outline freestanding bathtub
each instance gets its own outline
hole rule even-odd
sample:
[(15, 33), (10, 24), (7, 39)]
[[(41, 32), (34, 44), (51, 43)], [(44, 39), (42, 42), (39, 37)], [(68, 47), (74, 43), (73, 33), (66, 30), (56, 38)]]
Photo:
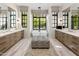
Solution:
[(43, 36), (33, 36), (32, 39), (31, 45), (32, 49), (49, 49), (50, 47), (50, 42), (48, 38), (49, 37)]

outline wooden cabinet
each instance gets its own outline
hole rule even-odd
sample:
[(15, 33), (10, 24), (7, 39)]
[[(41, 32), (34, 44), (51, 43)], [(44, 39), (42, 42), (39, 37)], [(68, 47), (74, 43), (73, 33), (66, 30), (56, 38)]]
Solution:
[(73, 36), (72, 39), (72, 43), (75, 45), (79, 45), (79, 37)]
[(63, 41), (65, 41), (65, 45), (69, 48), (72, 47), (72, 43), (71, 45), (73, 36), (68, 34), (66, 34), (66, 40)]
[(58, 40), (71, 50), (77, 55), (79, 55), (79, 37), (74, 36), (66, 33), (62, 32), (56, 30), (55, 33), (56, 36), (54, 37)]
[(75, 54), (79, 56), (79, 47), (75, 46), (74, 45), (71, 49)]
[(58, 31), (55, 31), (55, 38), (58, 39)]
[(55, 35), (56, 39), (59, 39), (57, 40), (61, 41), (60, 36), (62, 36), (57, 34), (60, 34), (59, 30), (58, 32), (57, 30), (55, 34), (56, 36)]
[(15, 44), (24, 37), (22, 37), (23, 33), (22, 32), (24, 31), (19, 31), (14, 33), (1, 37), (0, 38), (0, 55), (1, 55), (5, 52), (11, 47)]
[(67, 42), (68, 37), (67, 39), (67, 34), (64, 33), (63, 36), (64, 40), (63, 38), (63, 42), (65, 45), (68, 41)]
[(62, 41), (62, 33), (60, 32), (57, 33), (61, 35), (58, 35), (59, 42), (60, 41)]
[(62, 37), (63, 39), (62, 35), (64, 34), (58, 31), (56, 31), (55, 34), (55, 38), (62, 42), (63, 41)]
[(0, 40), (0, 55), (4, 53), (8, 48), (9, 43), (8, 39), (9, 41), (8, 36), (4, 36), (6, 37), (1, 37)]
[(55, 36), (57, 40), (58, 38), (58, 31), (56, 31), (55, 35), (57, 36)]
[(24, 37), (24, 31), (25, 30), (21, 31), (21, 39), (25, 38)]

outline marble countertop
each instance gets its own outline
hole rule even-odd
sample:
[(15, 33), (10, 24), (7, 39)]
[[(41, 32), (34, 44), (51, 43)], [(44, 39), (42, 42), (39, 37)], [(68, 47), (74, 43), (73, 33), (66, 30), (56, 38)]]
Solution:
[(24, 28), (20, 28), (18, 29), (12, 29), (4, 30), (0, 30), (0, 37), (2, 37), (13, 33), (24, 30)]
[(67, 29), (55, 29), (58, 31), (69, 34), (75, 36), (79, 37), (79, 30), (73, 30), (69, 29), (65, 28)]

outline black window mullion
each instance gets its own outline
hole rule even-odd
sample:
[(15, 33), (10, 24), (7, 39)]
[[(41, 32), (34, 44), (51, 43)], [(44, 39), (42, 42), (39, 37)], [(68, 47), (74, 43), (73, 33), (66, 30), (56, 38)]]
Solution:
[[(68, 28), (68, 12), (63, 12), (63, 23), (65, 28)], [(65, 25), (65, 23), (66, 23), (66, 24)]]
[(40, 16), (39, 18), (39, 32), (40, 30)]
[(26, 11), (22, 12), (22, 16), (21, 14), (22, 18), (22, 27), (25, 28), (27, 27), (27, 14), (24, 12)]
[[(16, 15), (15, 11), (10, 11), (10, 26), (11, 28), (15, 28), (16, 26)], [(14, 15), (14, 13), (15, 13), (15, 14)]]
[(78, 30), (79, 28), (79, 16), (78, 18)]
[(67, 29), (68, 27), (68, 16), (69, 16), (67, 12)]
[(47, 29), (47, 24), (46, 26), (47, 21), (45, 16), (45, 29)]
[(57, 28), (55, 27), (58, 26), (58, 13), (57, 12), (53, 12), (52, 17), (53, 17), (52, 21), (53, 19), (53, 25), (52, 23), (53, 27), (53, 28)]
[(0, 25), (1, 29), (0, 27), (1, 30), (6, 29), (7, 29), (7, 23), (6, 25), (7, 21), (7, 16), (4, 16), (0, 17)]
[[(44, 22), (47, 23), (45, 22), (46, 21), (46, 20), (46, 17), (37, 17), (33, 17), (33, 30), (40, 30), (38, 31), (43, 30), (47, 29), (46, 28), (46, 25), (44, 25), (45, 27), (45, 29), (43, 29), (43, 24)], [(42, 20), (40, 19), (44, 18), (45, 18), (45, 19), (45, 21)], [(34, 28), (36, 25), (37, 28), (36, 29)], [(35, 18), (36, 18), (36, 19), (35, 20)], [(36, 20), (37, 20), (37, 21), (36, 22)], [(38, 23), (39, 23), (39, 24), (38, 25)]]

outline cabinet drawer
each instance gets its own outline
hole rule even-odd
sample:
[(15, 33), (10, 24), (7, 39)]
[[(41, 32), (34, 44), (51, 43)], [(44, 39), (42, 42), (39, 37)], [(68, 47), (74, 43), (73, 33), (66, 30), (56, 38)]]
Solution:
[(76, 48), (72, 47), (72, 50), (75, 52), (79, 52)]
[(72, 41), (72, 45), (79, 45), (79, 42), (75, 41)]
[(24, 37), (24, 31), (25, 30), (21, 31), (21, 39), (25, 38)]
[(79, 42), (79, 37), (73, 36), (73, 40), (74, 39)]
[(72, 51), (76, 54), (79, 55), (79, 47), (72, 47)]
[(57, 40), (58, 35), (57, 31), (55, 31), (55, 37)]
[(7, 38), (3, 37), (1, 37), (0, 40), (0, 44), (1, 44), (7, 40)]
[(79, 45), (79, 38), (74, 36), (73, 35), (71, 42), (72, 40), (72, 44), (75, 45)]
[(0, 55), (4, 54), (6, 51), (7, 50), (6, 47), (4, 47), (0, 49)]

